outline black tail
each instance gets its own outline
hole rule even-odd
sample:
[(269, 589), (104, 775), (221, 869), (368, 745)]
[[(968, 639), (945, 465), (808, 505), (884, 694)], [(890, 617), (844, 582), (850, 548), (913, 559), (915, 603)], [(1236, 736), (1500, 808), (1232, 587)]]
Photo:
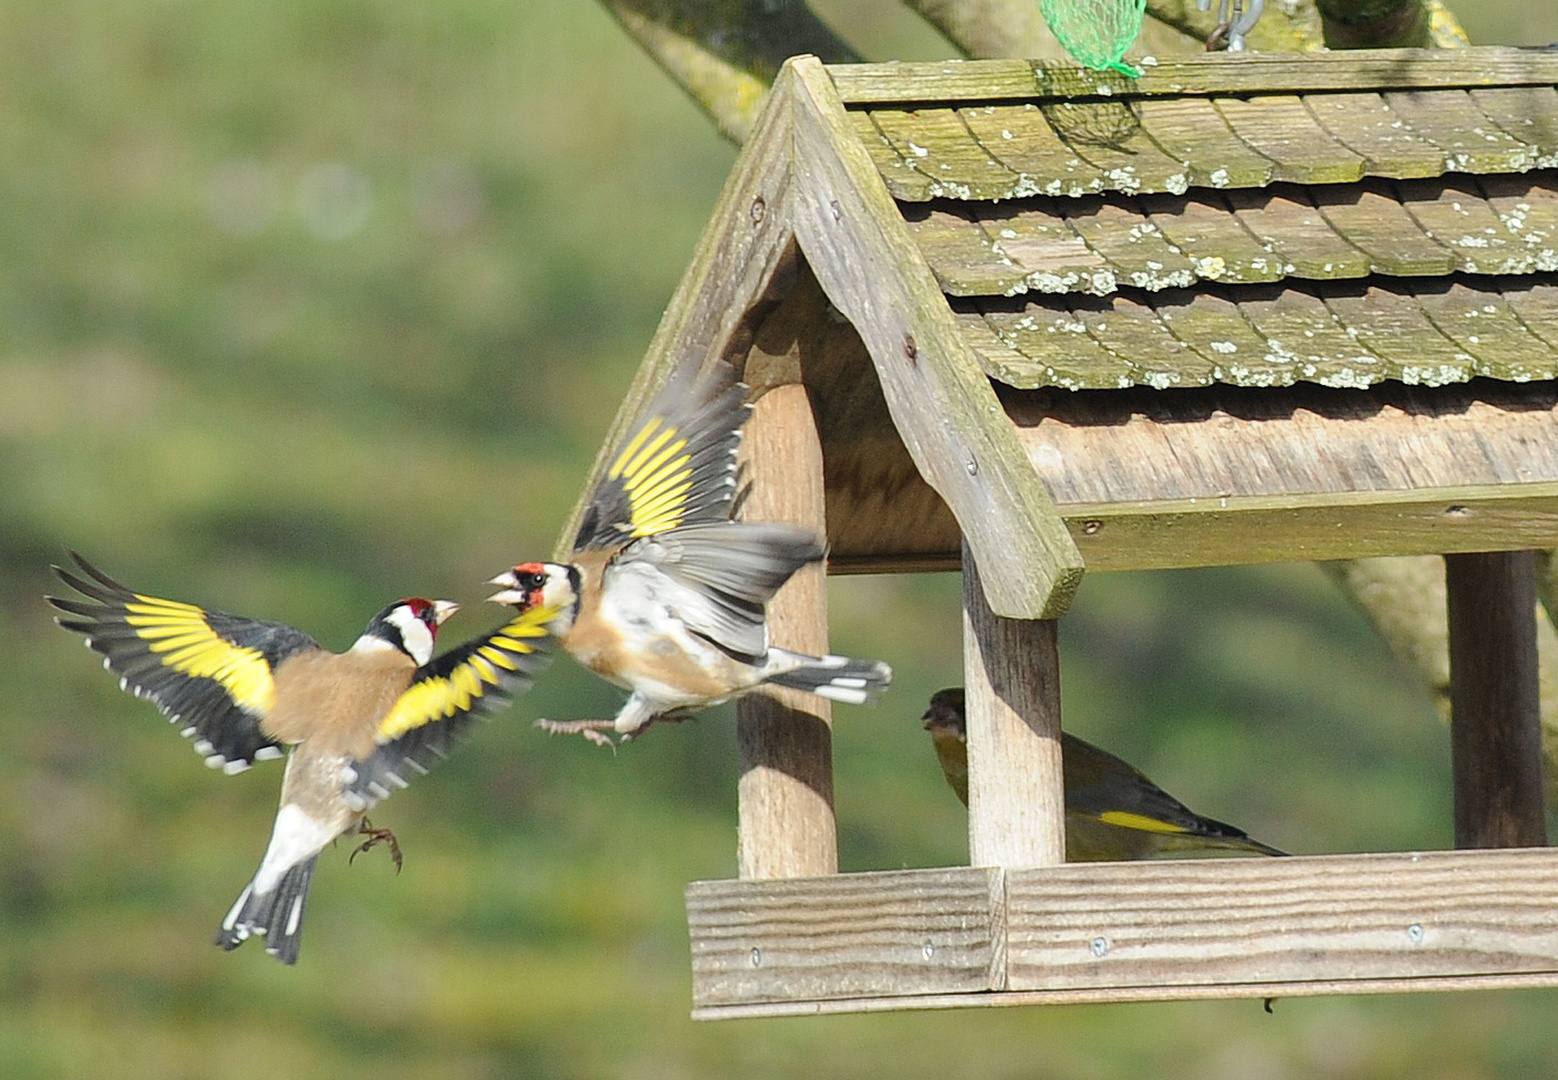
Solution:
[(819, 658), (807, 658), (803, 665), (768, 680), (774, 684), (813, 693), (832, 700), (853, 704), (870, 704), (889, 686), (892, 674), (890, 667), (885, 662), (854, 660), (843, 656), (831, 655)]
[(304, 908), (316, 861), (317, 855), (289, 869), (273, 889), (263, 894), (254, 894), (252, 882), (244, 889), (218, 929), (214, 942), (225, 950), (232, 950), (253, 934), (264, 935), (267, 939), (265, 951), (287, 965), (295, 964), (298, 956)]

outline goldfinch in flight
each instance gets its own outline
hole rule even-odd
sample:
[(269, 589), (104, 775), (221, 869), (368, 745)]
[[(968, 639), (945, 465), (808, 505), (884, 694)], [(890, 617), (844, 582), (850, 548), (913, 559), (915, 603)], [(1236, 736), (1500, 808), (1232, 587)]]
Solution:
[(306, 896), (319, 852), (339, 836), (356, 828), (370, 838), (360, 850), (386, 838), (399, 865), (398, 848), (389, 832), (366, 827), (363, 815), (414, 772), (423, 773), (484, 710), (521, 690), (545, 660), (541, 650), (554, 609), (531, 608), (495, 631), (432, 658), (437, 629), (457, 607), (451, 602), (411, 598), (398, 601), (376, 614), (351, 649), (339, 654), (325, 650), (306, 634), (282, 624), (222, 613), (131, 591), (72, 553), (75, 567), (53, 571), (85, 599), (49, 597), (62, 627), (85, 635), (88, 647), (104, 656), (104, 666), (121, 676), (121, 687), (158, 705), (211, 766), (230, 774), (288, 753), (275, 829), (257, 872), (222, 921), (215, 942), (229, 951), (254, 934), (266, 936), (266, 951), (288, 965), (296, 962)]
[(579, 734), (609, 746), (608, 728), (627, 740), (658, 717), (716, 704), (770, 682), (853, 704), (872, 702), (887, 686), (892, 674), (887, 664), (837, 656), (815, 657), (771, 646), (766, 623), (766, 602), (800, 567), (822, 560), (824, 552), (810, 532), (791, 525), (730, 520), (737, 493), (736, 451), (749, 409), (732, 368), (721, 361), (704, 377), (689, 369), (671, 380), (635, 422), (591, 496), (567, 564), (534, 562), (517, 565), (488, 582), (503, 588), (489, 599), (524, 611), (555, 608), (562, 612), (551, 630), (574, 659), (632, 694), (613, 720), (539, 721), (547, 731)]
[[(1127, 762), (1063, 730), (1061, 746), (1062, 752), (1067, 862), (1139, 860), (1163, 853), (1221, 850), (1276, 856), (1286, 853), (1251, 838), (1233, 826), (1195, 814)], [(956, 687), (935, 692), (922, 719), (932, 738), (945, 778), (966, 806), (969, 801), (964, 690)]]

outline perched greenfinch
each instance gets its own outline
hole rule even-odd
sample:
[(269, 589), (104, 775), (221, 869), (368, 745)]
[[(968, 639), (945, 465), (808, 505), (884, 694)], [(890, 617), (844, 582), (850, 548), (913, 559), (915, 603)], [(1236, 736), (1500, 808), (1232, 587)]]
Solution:
[[(1133, 861), (1167, 853), (1238, 852), (1277, 856), (1287, 853), (1253, 839), (1233, 826), (1196, 814), (1127, 762), (1067, 732), (1062, 732), (1062, 748), (1067, 862)], [(964, 689), (956, 688), (935, 692), (922, 719), (932, 738), (944, 775), (965, 806), (969, 802)]]

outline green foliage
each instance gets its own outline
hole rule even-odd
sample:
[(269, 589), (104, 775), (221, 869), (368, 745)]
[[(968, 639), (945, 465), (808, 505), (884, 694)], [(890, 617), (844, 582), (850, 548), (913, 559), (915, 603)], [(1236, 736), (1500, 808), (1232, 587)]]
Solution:
[[(345, 844), (326, 852), (316, 881), (302, 963), (287, 971), (252, 946), (224, 956), (209, 937), (264, 847), (280, 777), (274, 765), (232, 779), (207, 771), (152, 707), (129, 698), (46, 614), (47, 565), (73, 546), (137, 587), (299, 625), (340, 649), (386, 599), (416, 591), (463, 601), (451, 638), (492, 625), (479, 582), (522, 555), (546, 555), (732, 160), (705, 122), (593, 4), (298, 0), (259, 5), (168, 0), (0, 0), (0, 493), (0, 632), (12, 653), (0, 670), (0, 1078), (473, 1077), (969, 1077), (1526, 1076), (1551, 1057), (1550, 994), (1280, 1002), (1273, 1018), (1244, 1003), (995, 1011), (691, 1025), (681, 889), (685, 881), (734, 873), (735, 748), (729, 709), (650, 735), (616, 755), (530, 730), (533, 717), (607, 715), (620, 696), (564, 661), (453, 759), (375, 814), (406, 846), (402, 875), (377, 851), (347, 867)], [(1304, 852), (1448, 845), (1447, 738), (1424, 697), (1311, 567), (1089, 578), (1064, 632), (1067, 718), (1080, 733), (1126, 755), (1194, 807)], [(933, 577), (837, 581), (831, 597), (837, 648), (892, 661), (900, 681), (878, 709), (837, 709), (838, 810), (846, 869), (947, 865), (967, 857), (963, 812), (942, 782), (917, 719), (931, 690), (959, 681), (958, 581)]]

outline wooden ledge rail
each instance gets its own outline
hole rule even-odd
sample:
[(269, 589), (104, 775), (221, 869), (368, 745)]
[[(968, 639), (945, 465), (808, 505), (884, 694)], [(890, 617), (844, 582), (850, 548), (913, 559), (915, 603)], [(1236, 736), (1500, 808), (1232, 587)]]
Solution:
[(1031, 869), (957, 868), (848, 874), (806, 879), (694, 882), (686, 892), (691, 941), (694, 1017), (975, 1006), (1045, 1002), (1149, 1000), (1558, 985), (1558, 851), (1534, 848), (1489, 850), (1063, 865)]

